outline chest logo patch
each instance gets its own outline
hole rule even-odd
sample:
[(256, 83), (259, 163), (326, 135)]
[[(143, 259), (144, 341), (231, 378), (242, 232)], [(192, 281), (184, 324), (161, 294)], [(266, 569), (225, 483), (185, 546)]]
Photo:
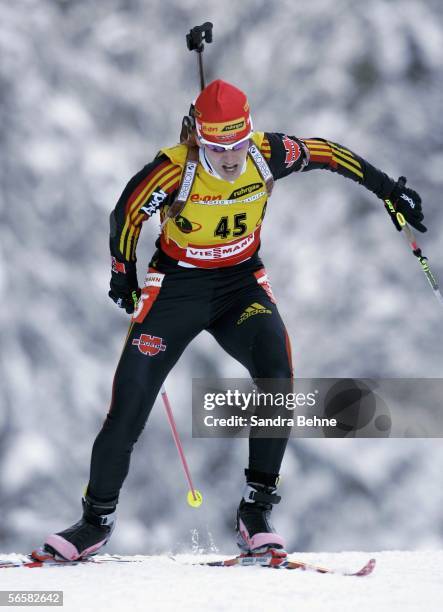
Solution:
[(200, 230), (202, 227), (202, 225), (196, 222), (190, 220), (180, 215), (175, 218), (175, 223), (178, 228), (182, 232), (186, 234), (194, 232)]
[(285, 167), (289, 168), (298, 160), (301, 154), (301, 149), (297, 142), (291, 139), (286, 135), (282, 140), (285, 150), (286, 154), (285, 159)]
[(252, 193), (263, 187), (263, 183), (253, 183), (248, 185), (247, 185), (238, 189), (234, 190), (229, 197), (229, 199), (234, 199), (239, 198)]
[(193, 194), (192, 194), (191, 198), (190, 198), (192, 202), (208, 202), (222, 199), (222, 195), (220, 193), (219, 195), (205, 194), (201, 195), (197, 193)]

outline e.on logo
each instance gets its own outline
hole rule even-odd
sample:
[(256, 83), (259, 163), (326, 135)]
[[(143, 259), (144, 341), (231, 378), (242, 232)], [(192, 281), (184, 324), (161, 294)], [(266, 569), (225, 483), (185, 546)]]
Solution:
[(199, 202), (203, 202), (220, 200), (222, 199), (222, 195), (221, 194), (217, 195), (207, 194), (201, 195), (197, 193), (198, 194), (192, 194), (191, 198), (190, 199), (195, 202), (197, 201)]
[(138, 346), (139, 351), (145, 355), (151, 356), (155, 356), (161, 351), (166, 351), (166, 344), (163, 343), (163, 339), (159, 337), (154, 336), (147, 334), (141, 334), (140, 338), (133, 338), (132, 345)]

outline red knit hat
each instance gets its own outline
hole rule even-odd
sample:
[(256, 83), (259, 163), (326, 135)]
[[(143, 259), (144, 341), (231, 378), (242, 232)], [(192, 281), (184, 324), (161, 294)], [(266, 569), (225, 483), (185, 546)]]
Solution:
[(243, 92), (234, 86), (222, 80), (214, 80), (200, 94), (195, 102), (195, 117), (198, 136), (215, 143), (228, 144), (247, 138), (252, 130), (252, 126), (247, 97)]

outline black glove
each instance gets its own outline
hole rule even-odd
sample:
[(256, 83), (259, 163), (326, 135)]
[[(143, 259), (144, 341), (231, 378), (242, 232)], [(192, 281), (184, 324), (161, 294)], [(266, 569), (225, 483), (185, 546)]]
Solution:
[(112, 257), (112, 267), (109, 296), (119, 307), (125, 309), (128, 314), (132, 314), (134, 310), (141, 293), (138, 284), (135, 264), (130, 262), (123, 263), (118, 261), (115, 257)]
[[(426, 232), (427, 228), (421, 223), (424, 217), (422, 212), (421, 199), (418, 193), (411, 189), (406, 187), (406, 177), (400, 177), (397, 182), (389, 198), (394, 206), (397, 212), (401, 213), (407, 222), (413, 227), (420, 232)], [(399, 232), (402, 228), (394, 214), (390, 216)]]

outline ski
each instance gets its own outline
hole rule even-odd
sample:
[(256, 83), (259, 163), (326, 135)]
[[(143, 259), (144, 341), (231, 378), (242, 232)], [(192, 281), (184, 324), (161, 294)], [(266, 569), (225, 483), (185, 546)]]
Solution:
[[(249, 567), (253, 566), (278, 569), (310, 571), (325, 574), (330, 574), (346, 576), (369, 576), (373, 571), (377, 561), (372, 558), (360, 569), (354, 572), (338, 570), (321, 566), (304, 561), (287, 558), (287, 552), (272, 549), (265, 552), (250, 554), (242, 554), (233, 558), (222, 560), (197, 562), (185, 565), (213, 567)], [(36, 550), (19, 560), (0, 559), (0, 569), (9, 568), (41, 568), (75, 566), (93, 564), (120, 563), (141, 563), (146, 559), (142, 558), (137, 559), (124, 557), (117, 555), (99, 555), (71, 561), (53, 555), (43, 550)], [(175, 561), (173, 556), (168, 557)]]
[(367, 576), (373, 572), (376, 564), (376, 560), (372, 558), (360, 569), (354, 572), (337, 570), (320, 566), (307, 562), (298, 560), (288, 559), (286, 553), (273, 550), (261, 553), (249, 554), (242, 554), (231, 559), (196, 563), (192, 565), (200, 565), (212, 567), (228, 567), (239, 566), (244, 567), (257, 566), (269, 568), (293, 570), (311, 571), (323, 574), (331, 574), (347, 576)]
[(82, 559), (72, 560), (72, 561), (57, 557), (43, 550), (39, 549), (33, 551), (22, 559), (14, 560), (4, 559), (0, 559), (0, 569), (7, 568), (31, 568), (54, 567), (72, 566), (92, 564), (115, 563), (127, 563), (142, 562), (142, 559), (130, 559), (122, 557), (118, 555), (107, 555), (93, 556)]
[(367, 576), (371, 574), (375, 568), (376, 562), (375, 558), (371, 558), (362, 568), (355, 572), (336, 570), (330, 568), (326, 568), (305, 562), (293, 560), (289, 560), (286, 565), (286, 569), (298, 569), (310, 571), (313, 571), (324, 574), (333, 574), (345, 576)]

